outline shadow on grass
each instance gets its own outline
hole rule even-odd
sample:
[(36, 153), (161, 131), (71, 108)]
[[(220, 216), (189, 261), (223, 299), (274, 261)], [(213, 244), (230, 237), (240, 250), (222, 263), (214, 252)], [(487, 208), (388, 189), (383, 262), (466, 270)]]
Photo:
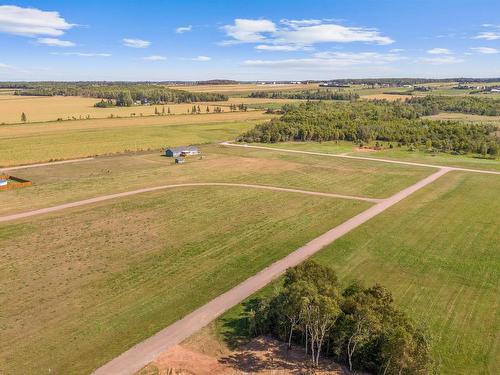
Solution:
[(218, 330), (220, 335), (228, 347), (233, 350), (245, 343), (248, 343), (252, 337), (250, 323), (250, 319), (249, 319), (251, 311), (256, 311), (260, 298), (252, 298), (251, 300), (245, 301), (241, 304), (241, 308), (239, 308), (235, 311), (219, 319), (219, 328)]

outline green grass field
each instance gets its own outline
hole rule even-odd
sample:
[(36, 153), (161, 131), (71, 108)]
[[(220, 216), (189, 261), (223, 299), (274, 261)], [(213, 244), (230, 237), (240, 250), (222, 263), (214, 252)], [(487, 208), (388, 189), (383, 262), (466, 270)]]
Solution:
[(318, 254), (316, 259), (334, 268), (344, 280), (360, 279), (369, 283), (380, 282), (387, 286), (394, 294), (398, 303), (420, 322), (428, 325), (434, 337), (434, 352), (441, 367), (441, 373), (452, 374), (493, 374), (499, 372), (500, 343), (500, 318), (498, 311), (500, 300), (500, 231), (500, 202), (497, 198), (500, 190), (500, 177), (453, 172), (440, 179), (336, 242)]
[(207, 145), (200, 148), (204, 156), (201, 160), (197, 157), (189, 158), (185, 165), (175, 165), (173, 159), (160, 156), (159, 152), (152, 154), (135, 154), (96, 158), (90, 161), (16, 170), (10, 174), (33, 181), (33, 186), (1, 192), (2, 202), (0, 206), (0, 215), (55, 205), (102, 195), (154, 186), (190, 182), (226, 182), (259, 184), (378, 198), (388, 196), (431, 173), (432, 169), (383, 164), (379, 163), (291, 154), (221, 146), (217, 145)]
[(295, 150), (348, 155), (372, 158), (380, 158), (427, 164), (446, 166), (451, 166), (475, 169), (493, 170), (500, 171), (500, 159), (483, 158), (478, 155), (454, 155), (447, 153), (435, 153), (420, 151), (408, 151), (406, 147), (389, 149), (389, 148), (374, 152), (363, 152), (357, 151), (357, 145), (351, 142), (344, 141), (332, 142), (287, 142), (271, 144), (254, 144), (257, 146), (261, 146), (280, 149), (290, 149)]
[[(500, 342), (500, 318), (498, 311), (500, 300), (500, 234), (498, 230), (500, 223), (500, 203), (497, 198), (500, 187), (500, 177), (460, 172), (451, 172), (445, 176), (335, 242), (317, 254), (314, 259), (335, 269), (344, 285), (355, 278), (368, 284), (381, 283), (393, 292), (397, 305), (401, 306), (418, 322), (429, 329), (433, 337), (433, 352), (439, 368), (439, 374), (494, 374), (499, 372)], [(215, 326), (220, 339), (232, 344), (246, 335), (245, 324), (241, 319), (243, 308), (241, 304), (217, 320)], [(260, 293), (273, 291), (271, 286)]]
[(139, 150), (158, 149), (168, 146), (175, 146), (187, 144), (203, 144), (232, 139), (255, 125), (253, 121), (237, 122), (230, 122), (171, 125), (158, 125), (134, 126), (72, 130), (69, 125), (67, 131), (49, 132), (41, 134), (32, 134), (24, 136), (13, 136), (0, 139), (0, 147), (3, 151), (0, 157), (0, 166), (19, 165), (61, 159), (67, 159)]
[(0, 226), (0, 275), (2, 315), (0, 349), (0, 373), (23, 373), (87, 374), (134, 344), (148, 337), (318, 235), (368, 207), (370, 203), (237, 188), (190, 188), (181, 190), (148, 194), (96, 206), (77, 209)]

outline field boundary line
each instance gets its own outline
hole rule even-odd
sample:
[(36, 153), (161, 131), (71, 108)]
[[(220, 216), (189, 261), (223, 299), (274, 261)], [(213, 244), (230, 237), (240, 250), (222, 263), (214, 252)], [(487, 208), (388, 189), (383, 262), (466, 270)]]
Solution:
[(171, 325), (158, 332), (149, 338), (137, 344), (95, 371), (92, 375), (132, 375), (148, 364), (163, 352), (187, 338), (219, 316), (268, 284), (280, 276), (289, 268), (299, 264), (326, 246), (412, 194), (431, 183), (450, 171), (449, 167), (441, 169), (416, 183), (385, 199), (314, 239), (285, 257), (275, 262), (231, 289), (215, 298)]
[(58, 161), (42, 163), (23, 165), (10, 167), (6, 167), (4, 168), (0, 167), (0, 170), (5, 171), (9, 171), (21, 169), (32, 168), (39, 167), (56, 165), (72, 163), (87, 161), (93, 160), (96, 158), (92, 157), (87, 157), (85, 158), (73, 159)]
[(290, 153), (308, 154), (313, 155), (334, 157), (341, 158), (360, 160), (380, 162), (386, 163), (406, 165), (441, 169), (446, 169), (460, 171), (488, 174), (500, 175), (500, 171), (483, 170), (449, 166), (437, 165), (413, 162), (408, 162), (397, 160), (378, 158), (374, 158), (341, 154), (337, 154), (325, 153), (309, 151), (286, 149), (252, 145), (244, 144), (237, 144), (230, 142), (221, 142), (220, 145), (227, 146), (259, 149), (275, 151), (280, 151)]
[(73, 202), (58, 205), (9, 215), (0, 217), (0, 223), (40, 215), (59, 211), (71, 208), (78, 207), (124, 197), (132, 196), (138, 194), (170, 189), (185, 187), (207, 187), (211, 186), (234, 187), (240, 187), (292, 193), (334, 198), (363, 201), (379, 203), (385, 200), (381, 199), (321, 192), (265, 185), (213, 182), (204, 182), (200, 183), (189, 183), (166, 185), (140, 189), (118, 193), (100, 196)]

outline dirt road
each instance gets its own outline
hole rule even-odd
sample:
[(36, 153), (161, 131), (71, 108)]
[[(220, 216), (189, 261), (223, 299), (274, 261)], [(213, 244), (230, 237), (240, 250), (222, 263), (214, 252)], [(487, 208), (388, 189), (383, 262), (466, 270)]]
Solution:
[(232, 307), (236, 305), (284, 273), (287, 268), (297, 265), (334, 241), (415, 192), (436, 180), (452, 169), (442, 167), (440, 170), (409, 187), (378, 203), (318, 237), (243, 282), (194, 311), (180, 320), (160, 331), (156, 334), (133, 347), (95, 371), (93, 375), (118, 375), (133, 374), (153, 360), (164, 351), (182, 341), (206, 325)]
[(445, 166), (421, 163), (400, 161), (398, 160), (386, 159), (357, 156), (347, 155), (344, 153), (340, 154), (324, 153), (318, 152), (287, 149), (251, 145), (228, 142), (222, 142), (221, 145), (233, 147), (237, 147), (261, 149), (271, 151), (277, 151), (282, 152), (315, 155), (359, 160), (381, 162), (386, 163), (407, 165), (414, 166), (444, 169), (479, 173), (500, 175), (499, 171), (484, 170), (464, 168), (459, 167)]
[(105, 201), (113, 199), (126, 197), (138, 194), (176, 188), (187, 187), (220, 186), (229, 187), (239, 187), (259, 189), (283, 192), (296, 193), (317, 196), (364, 201), (375, 203), (381, 202), (381, 199), (353, 196), (296, 189), (277, 187), (265, 185), (244, 184), (230, 183), (187, 183), (181, 184), (165, 185), (147, 188), (101, 196), (50, 207), (34, 210), (3, 216), (0, 217), (0, 223), (49, 213)]
[(74, 159), (59, 161), (43, 163), (40, 163), (25, 165), (11, 167), (1, 168), (0, 166), (0, 170), (5, 171), (9, 171), (22, 169), (40, 167), (45, 166), (49, 166), (63, 164), (79, 162), (86, 161), (94, 160), (93, 156), (88, 158), (84, 158)]

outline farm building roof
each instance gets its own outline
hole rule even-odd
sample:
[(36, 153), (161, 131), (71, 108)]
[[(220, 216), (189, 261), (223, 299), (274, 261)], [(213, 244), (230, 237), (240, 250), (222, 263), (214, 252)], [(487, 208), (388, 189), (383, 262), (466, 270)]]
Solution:
[(170, 147), (166, 149), (169, 150), (170, 150), (174, 152), (191, 151), (196, 151), (199, 149), (195, 146), (181, 146), (177, 147)]

